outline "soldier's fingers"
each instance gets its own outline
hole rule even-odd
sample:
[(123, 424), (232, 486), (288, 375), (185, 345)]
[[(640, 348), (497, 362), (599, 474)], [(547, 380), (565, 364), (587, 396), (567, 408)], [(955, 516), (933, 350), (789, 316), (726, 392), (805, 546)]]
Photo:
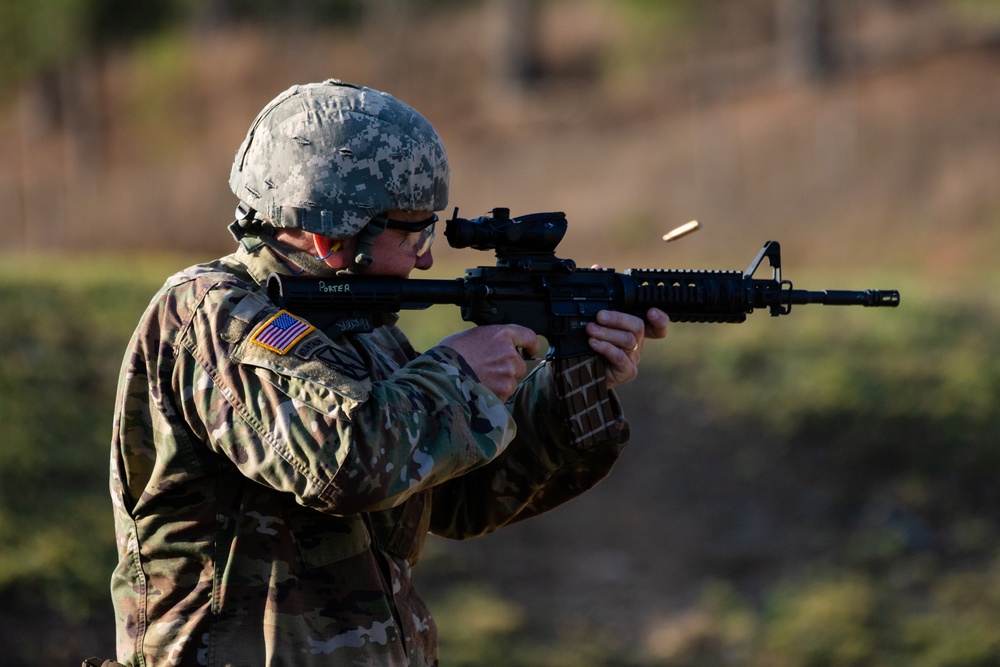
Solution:
[(539, 342), (537, 334), (529, 328), (523, 326), (511, 324), (505, 328), (509, 333), (511, 342), (515, 348), (523, 349), (528, 356), (533, 356), (538, 354), (539, 348)]
[(666, 313), (656, 308), (652, 308), (646, 313), (645, 336), (649, 338), (659, 339), (666, 337), (670, 321), (669, 317)]
[(617, 345), (590, 337), (589, 342), (592, 349), (606, 360), (605, 378), (609, 389), (619, 384), (633, 380), (638, 375), (637, 358), (633, 360), (631, 355)]
[(623, 350), (630, 353), (640, 350), (643, 342), (645, 325), (642, 319), (634, 316), (612, 311), (600, 311), (597, 317), (597, 323), (589, 324), (587, 330), (589, 336), (611, 343)]

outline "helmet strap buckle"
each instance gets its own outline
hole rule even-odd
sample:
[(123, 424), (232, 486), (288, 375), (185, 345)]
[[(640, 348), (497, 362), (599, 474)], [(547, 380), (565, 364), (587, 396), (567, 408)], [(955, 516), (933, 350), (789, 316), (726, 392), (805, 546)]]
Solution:
[(260, 221), (256, 219), (257, 211), (241, 200), (235, 211), (235, 219), (229, 226), (229, 231), (236, 240), (238, 242), (242, 241), (245, 236), (258, 234), (260, 227)]
[(360, 272), (370, 266), (374, 259), (372, 250), (375, 238), (385, 230), (388, 223), (388, 216), (383, 213), (374, 217), (361, 231), (358, 235), (358, 242), (353, 263), (347, 268), (343, 270), (338, 274), (348, 274)]

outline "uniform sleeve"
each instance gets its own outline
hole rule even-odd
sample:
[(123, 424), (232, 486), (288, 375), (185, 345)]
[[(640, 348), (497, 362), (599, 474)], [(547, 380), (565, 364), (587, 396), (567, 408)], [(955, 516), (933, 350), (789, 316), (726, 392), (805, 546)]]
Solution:
[[(175, 382), (184, 389), (183, 409), (187, 423), (212, 450), (232, 461), (244, 476), (274, 489), (294, 494), (300, 504), (331, 514), (346, 515), (395, 507), (415, 494), (488, 463), (507, 447), (516, 428), (504, 405), (476, 379), (459, 355), (445, 348), (435, 348), (404, 365), (384, 381), (372, 382), (360, 352), (342, 339), (334, 341), (293, 315), (280, 312), (255, 293), (237, 294), (221, 289), (207, 293), (184, 337)], [(303, 322), (304, 330), (294, 331), (297, 322)]]
[(606, 388), (600, 363), (594, 356), (572, 360), (547, 363), (538, 368), (523, 382), (509, 405), (517, 424), (517, 434), (510, 446), (491, 463), (434, 489), (431, 531), (454, 540), (475, 537), (550, 510), (590, 489), (607, 475), (628, 442), (629, 430), (617, 398)]

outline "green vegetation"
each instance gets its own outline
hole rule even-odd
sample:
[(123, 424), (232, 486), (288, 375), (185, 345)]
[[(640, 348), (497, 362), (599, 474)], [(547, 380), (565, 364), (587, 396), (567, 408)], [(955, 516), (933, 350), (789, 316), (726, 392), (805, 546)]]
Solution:
[[(1000, 426), (1000, 365), (995, 361), (1000, 350), (994, 331), (1000, 316), (1000, 306), (988, 296), (978, 300), (972, 295), (940, 301), (922, 296), (916, 284), (904, 292), (903, 307), (875, 315), (866, 309), (797, 308), (790, 317), (772, 323), (762, 314), (731, 331), (694, 332), (677, 326), (675, 348), (685, 349), (685, 356), (671, 362), (690, 379), (698, 398), (710, 400), (738, 420), (753, 415), (765, 427), (791, 439), (806, 440), (837, 429), (837, 448), (846, 466), (865, 466), (880, 461), (896, 470), (939, 476), (943, 469), (965, 475), (997, 462), (998, 452), (988, 435)], [(920, 447), (913, 447), (908, 437), (919, 437)]]
[(961, 9), (966, 10), (970, 18), (984, 20), (995, 20), (1000, 14), (1000, 1), (996, 0), (951, 0)]
[[(442, 650), (447, 664), (574, 665), (916, 665), (920, 667), (996, 664), (1000, 659), (1000, 546), (995, 478), (1000, 466), (994, 435), (1000, 423), (1000, 356), (994, 331), (1000, 323), (1000, 305), (993, 296), (970, 294), (959, 300), (924, 295), (920, 284), (905, 285), (903, 307), (895, 311), (806, 308), (775, 322), (762, 313), (737, 326), (676, 325), (669, 346), (647, 352), (645, 374), (654, 385), (667, 377), (685, 377), (689, 400), (773, 435), (762, 446), (782, 448), (788, 456), (825, 456), (828, 483), (846, 513), (859, 512), (849, 499), (889, 496), (900, 521), (857, 521), (820, 560), (806, 563), (752, 600), (724, 580), (706, 582), (702, 601), (679, 626), (694, 628), (667, 649), (623, 649), (597, 631), (575, 629), (558, 641), (543, 641), (531, 632), (531, 612), (476, 584), (429, 592), (443, 636)], [(0, 452), (0, 600), (35, 595), (70, 624), (107, 613), (107, 582), (115, 554), (107, 487), (107, 457), (115, 386), (122, 353), (138, 316), (164, 277), (187, 260), (94, 260), (33, 262), (6, 259), (0, 265), (0, 298), (5, 307), (0, 333), (0, 414), (6, 433)], [(430, 317), (407, 313), (407, 327), (431, 327), (414, 335), (420, 347), (431, 343), (461, 322), (440, 310)]]
[(123, 268), (110, 262), (43, 264), (50, 271), (42, 273), (40, 261), (33, 266), (6, 257), (0, 267), (0, 301), (5, 305), (0, 334), (0, 421), (5, 425), (3, 445), (0, 449), (0, 590), (14, 588), (39, 594), (62, 613), (84, 617), (102, 603), (108, 587), (108, 566), (115, 550), (107, 489), (108, 447), (117, 372), (130, 331), (164, 274), (154, 281), (150, 273), (142, 274), (138, 265)]
[(171, 0), (147, 0), (139, 4), (125, 0), (5, 0), (0, 6), (0, 87), (42, 75), (50, 74), (78, 58), (95, 54), (161, 29), (173, 20), (180, 4)]
[(692, 0), (608, 0), (607, 4), (619, 11), (627, 23), (629, 30), (629, 38), (619, 43), (606, 55), (605, 76), (610, 80), (620, 77), (629, 77), (642, 72), (646, 64), (672, 51), (679, 51), (679, 47), (688, 45), (696, 36), (695, 28), (703, 17), (704, 8), (703, 3)]

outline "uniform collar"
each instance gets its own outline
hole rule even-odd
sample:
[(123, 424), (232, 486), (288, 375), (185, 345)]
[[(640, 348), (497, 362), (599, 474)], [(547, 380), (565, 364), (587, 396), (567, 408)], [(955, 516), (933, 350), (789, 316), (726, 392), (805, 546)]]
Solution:
[(259, 236), (246, 236), (241, 239), (236, 254), (237, 259), (247, 267), (247, 271), (256, 282), (261, 285), (265, 283), (269, 275), (273, 273), (286, 276), (305, 275), (320, 277), (336, 275), (336, 271), (323, 262), (316, 259), (313, 255), (278, 241), (271, 236), (266, 234)]

